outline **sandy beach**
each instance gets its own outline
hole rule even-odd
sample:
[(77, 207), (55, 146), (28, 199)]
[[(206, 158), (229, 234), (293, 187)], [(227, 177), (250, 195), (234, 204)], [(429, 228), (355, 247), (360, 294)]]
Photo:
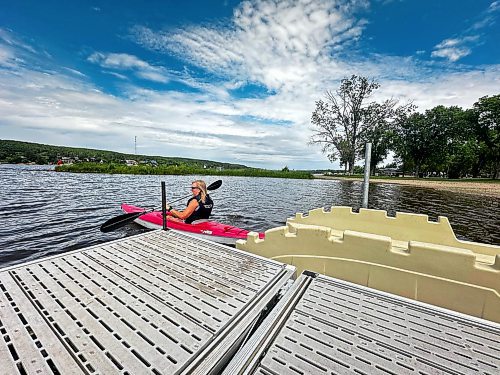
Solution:
[[(401, 184), (427, 188), (437, 189), (451, 191), (459, 193), (471, 194), (491, 197), (500, 198), (500, 183), (473, 182), (449, 181), (438, 181), (421, 179), (417, 180), (395, 179), (378, 179), (375, 177), (370, 177), (370, 183)], [(329, 176), (315, 175), (314, 178), (321, 179), (334, 179), (341, 180), (362, 181), (362, 178), (346, 178), (334, 176)]]

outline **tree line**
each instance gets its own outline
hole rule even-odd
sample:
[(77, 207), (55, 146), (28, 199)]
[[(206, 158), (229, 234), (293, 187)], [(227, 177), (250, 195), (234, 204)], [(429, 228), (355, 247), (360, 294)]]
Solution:
[(310, 139), (310, 144), (319, 144), (331, 162), (338, 160), (346, 172), (353, 174), (356, 161), (364, 158), (365, 146), (367, 142), (372, 142), (371, 171), (373, 175), (377, 166), (388, 156), (389, 152), (393, 152), (396, 166), (404, 173), (411, 173), (418, 177), (430, 174), (458, 178), (467, 176), (478, 177), (500, 178), (500, 95), (481, 97), (471, 108), (465, 109), (455, 106), (447, 107), (440, 105), (420, 113), (412, 102), (400, 104), (398, 100), (392, 98), (381, 102), (369, 101), (375, 91), (381, 87), (378, 83), (365, 77), (353, 75), (342, 80), (339, 87), (335, 92), (327, 91), (325, 100), (317, 100), (311, 119), (313, 134)]
[(55, 164), (63, 157), (73, 158), (75, 162), (88, 162), (88, 161), (119, 164), (129, 160), (145, 163), (155, 162), (159, 165), (172, 165), (172, 166), (184, 164), (202, 168), (215, 168), (220, 167), (226, 169), (244, 169), (248, 166), (237, 164), (227, 163), (205, 160), (185, 158), (126, 154), (112, 151), (82, 148), (49, 145), (36, 143), (11, 140), (0, 140), (0, 163), (8, 163), (12, 164), (21, 163), (33, 163), (41, 165), (50, 164)]

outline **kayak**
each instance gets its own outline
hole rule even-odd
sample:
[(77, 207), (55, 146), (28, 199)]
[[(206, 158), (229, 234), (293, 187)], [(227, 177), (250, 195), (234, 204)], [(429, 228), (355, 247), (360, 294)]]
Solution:
[[(185, 232), (196, 237), (210, 240), (216, 242), (229, 245), (234, 245), (238, 239), (246, 240), (247, 234), (251, 232), (244, 229), (210, 220), (198, 220), (190, 224), (174, 221), (168, 221), (167, 225), (169, 229), (173, 229)], [(152, 229), (162, 229), (162, 215), (160, 211), (152, 211), (138, 217), (134, 221), (141, 226)], [(132, 213), (145, 211), (145, 208), (135, 206), (122, 203), (121, 208), (126, 213)], [(264, 238), (264, 233), (259, 233), (259, 238)]]

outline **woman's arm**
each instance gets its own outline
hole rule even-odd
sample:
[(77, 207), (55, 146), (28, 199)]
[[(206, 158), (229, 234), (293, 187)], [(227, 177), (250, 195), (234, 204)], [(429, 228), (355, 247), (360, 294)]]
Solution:
[(196, 209), (199, 205), (198, 201), (195, 199), (193, 199), (186, 208), (182, 211), (174, 210), (170, 210), (170, 213), (175, 217), (184, 220), (190, 216)]

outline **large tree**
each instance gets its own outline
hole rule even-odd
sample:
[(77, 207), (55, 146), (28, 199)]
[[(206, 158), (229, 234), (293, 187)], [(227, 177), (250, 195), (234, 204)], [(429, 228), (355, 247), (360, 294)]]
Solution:
[(412, 165), (417, 177), (422, 171), (433, 172), (445, 172), (450, 173), (449, 164), (459, 160), (454, 160), (452, 156), (462, 147), (465, 140), (464, 117), (464, 113), (462, 109), (458, 107), (450, 107), (438, 106), (424, 112), (424, 114), (418, 113), (414, 113), (405, 121), (399, 122), (396, 128), (396, 137), (395, 148), (396, 156), (403, 160), (405, 170), (407, 165)]
[(447, 145), (443, 171), (447, 173), (448, 178), (460, 178), (474, 173), (475, 166), (478, 164), (480, 149), (480, 145), (474, 132), (474, 124), (470, 110), (463, 110), (457, 107), (449, 107), (451, 121), (449, 125)]
[(381, 103), (373, 102), (368, 102), (373, 92), (381, 86), (376, 81), (360, 76), (352, 75), (351, 77), (342, 79), (339, 89), (335, 92), (326, 91), (326, 101), (320, 100), (316, 102), (316, 108), (312, 115), (313, 134), (310, 139), (310, 144), (321, 144), (323, 153), (327, 154), (330, 161), (340, 159), (342, 164), (345, 164), (351, 174), (353, 173), (356, 160), (361, 157), (365, 142), (372, 141), (376, 142), (380, 155), (387, 155), (387, 146), (381, 146), (387, 143), (380, 138), (387, 136), (391, 133), (386, 131), (394, 121), (413, 109), (413, 104), (399, 105), (396, 99), (388, 99)]
[(490, 97), (486, 96), (481, 98), (473, 105), (473, 112), (476, 118), (475, 121), (477, 138), (481, 143), (483, 147), (485, 160), (489, 165), (491, 173), (490, 174), (492, 178), (499, 179), (500, 177), (500, 95), (496, 95)]

